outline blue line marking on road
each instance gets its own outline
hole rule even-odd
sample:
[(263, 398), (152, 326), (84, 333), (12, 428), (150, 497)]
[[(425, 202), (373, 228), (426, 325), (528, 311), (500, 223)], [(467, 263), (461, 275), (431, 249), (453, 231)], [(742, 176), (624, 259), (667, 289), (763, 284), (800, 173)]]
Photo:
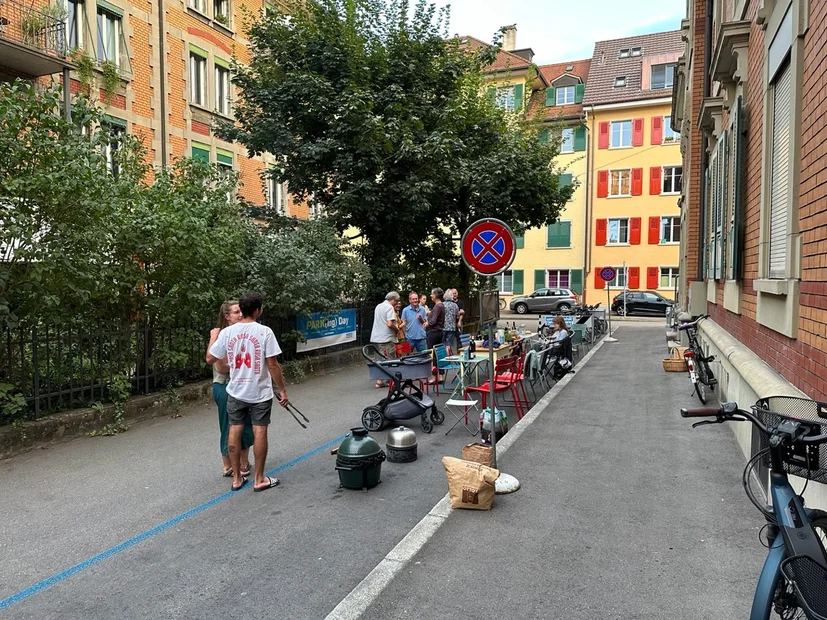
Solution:
[[(22, 601), (41, 591), (66, 579), (77, 573), (137, 544), (237, 494), (229, 491), (164, 522), (63, 571), (45, 579), (0, 601), (0, 610), (4, 609)], [(268, 476), (278, 473), (307, 459), (324, 450), (329, 448), (342, 441), (347, 435), (342, 435), (267, 472)]]

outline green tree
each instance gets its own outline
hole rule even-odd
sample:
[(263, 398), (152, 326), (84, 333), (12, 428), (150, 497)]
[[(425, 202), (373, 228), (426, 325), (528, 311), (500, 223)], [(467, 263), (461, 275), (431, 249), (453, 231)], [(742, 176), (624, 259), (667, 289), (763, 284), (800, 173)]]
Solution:
[(410, 0), (320, 0), (309, 3), (296, 1), (251, 27), (252, 61), (247, 67), (237, 66), (235, 81), (240, 90), (235, 124), (220, 127), (219, 134), (242, 142), (253, 153), (269, 152), (284, 157), (284, 165), (272, 173), (299, 197), (312, 197), (341, 232), (355, 228), (366, 242), (358, 247), (371, 271), (373, 292), (387, 291), (406, 275), (436, 261), (456, 269), (455, 239), (471, 216), (500, 216), (519, 228), (554, 222), (570, 191), (557, 189), (557, 176), (551, 168), (552, 147), (538, 145), (537, 134), (495, 108), (482, 94), (480, 71), (491, 62), (496, 46), (473, 55), (459, 40), (447, 38), (448, 13), (423, 0), (412, 6)]

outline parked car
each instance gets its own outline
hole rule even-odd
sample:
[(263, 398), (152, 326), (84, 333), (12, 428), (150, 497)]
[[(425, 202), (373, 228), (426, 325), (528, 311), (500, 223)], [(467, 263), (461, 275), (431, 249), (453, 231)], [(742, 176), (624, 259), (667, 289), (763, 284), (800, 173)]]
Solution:
[(572, 290), (565, 288), (542, 288), (535, 291), (527, 296), (519, 296), (512, 299), (509, 304), (509, 309), (520, 314), (525, 314), (529, 312), (544, 312), (567, 311), (572, 309), (578, 303), (578, 297)]
[[(649, 291), (634, 292), (630, 291), (615, 296), (612, 303), (611, 310), (619, 316), (626, 314), (636, 314), (659, 315), (665, 316), (667, 311), (675, 303), (672, 301), (655, 292)], [(624, 296), (625, 298), (625, 310), (624, 307)]]

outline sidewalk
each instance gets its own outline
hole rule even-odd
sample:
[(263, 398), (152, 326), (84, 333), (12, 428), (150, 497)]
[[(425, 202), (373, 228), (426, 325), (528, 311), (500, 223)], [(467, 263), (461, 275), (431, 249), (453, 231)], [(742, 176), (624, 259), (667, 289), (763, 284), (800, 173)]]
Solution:
[(498, 497), (492, 512), (454, 511), (426, 545), (374, 601), (362, 618), (372, 620), (403, 618), (434, 619), (456, 616), (472, 618), (556, 618), (570, 620), (747, 618), (765, 551), (756, 537), (764, 521), (743, 494), (740, 478), (744, 463), (732, 434), (725, 426), (692, 429), (678, 414), (680, 406), (698, 406), (685, 375), (663, 373), (660, 361), (663, 356), (662, 328), (628, 325), (618, 330), (619, 343), (605, 345), (501, 459), (501, 469), (519, 478), (523, 489), (514, 495)]

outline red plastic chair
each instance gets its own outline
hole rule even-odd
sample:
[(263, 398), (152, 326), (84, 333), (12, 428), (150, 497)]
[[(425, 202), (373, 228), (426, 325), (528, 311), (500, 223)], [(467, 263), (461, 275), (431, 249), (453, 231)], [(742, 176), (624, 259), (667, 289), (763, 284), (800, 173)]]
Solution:
[[(518, 420), (522, 418), (524, 414), (521, 398), (517, 390), (516, 383), (512, 381), (506, 382), (499, 382), (495, 377), (509, 373), (516, 374), (517, 357), (506, 357), (497, 361), (495, 365), (494, 378), (494, 394), (510, 391), (513, 399), (513, 403), (517, 412)], [(482, 406), (485, 410), (487, 397), (491, 389), (490, 380), (477, 387), (469, 387), (465, 389), (465, 397), (470, 392), (477, 392), (481, 394), (482, 400)], [(496, 409), (496, 403), (494, 403), (492, 409)]]
[(411, 354), (412, 350), (410, 342), (404, 342), (395, 344), (395, 350), (397, 358), (400, 358), (407, 354)]
[[(517, 359), (516, 367), (514, 372), (507, 372), (496, 375), (496, 382), (501, 383), (515, 384), (517, 393), (522, 392), (522, 404), (525, 412), (530, 408), (530, 404), (525, 387), (524, 381), (525, 377), (524, 372), (524, 368), (527, 351), (524, 351)], [(518, 413), (518, 419), (521, 417)]]

